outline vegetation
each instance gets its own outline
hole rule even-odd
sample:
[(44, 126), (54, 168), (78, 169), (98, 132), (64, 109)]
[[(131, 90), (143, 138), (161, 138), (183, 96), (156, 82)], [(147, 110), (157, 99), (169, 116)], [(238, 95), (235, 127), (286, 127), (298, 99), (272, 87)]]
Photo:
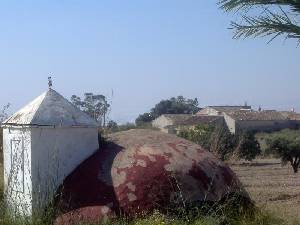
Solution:
[(137, 125), (141, 125), (145, 123), (148, 123), (155, 119), (163, 114), (194, 114), (198, 112), (199, 111), (198, 102), (197, 98), (193, 99), (187, 99), (182, 96), (175, 97), (173, 97), (167, 100), (163, 100), (156, 104), (154, 108), (151, 109), (151, 111), (143, 114), (139, 115), (135, 122), (136, 122)]
[(300, 131), (298, 130), (292, 130), (286, 129), (288, 130), (284, 130), (277, 132), (273, 133), (267, 140), (267, 143), (269, 152), (273, 153), (279, 157), (280, 157), (283, 165), (290, 163), (294, 171), (294, 173), (297, 173), (299, 169), (300, 165)]
[[(271, 41), (275, 38), (281, 35), (285, 35), (286, 38), (295, 38), (300, 44), (300, 22), (299, 18), (300, 12), (300, 4), (299, 0), (220, 0), (219, 3), (222, 9), (226, 11), (230, 11), (235, 10), (241, 13), (242, 23), (231, 22), (231, 29), (234, 29), (234, 38), (241, 38), (267, 36), (272, 36)], [(256, 14), (258, 16), (252, 16)]]
[(104, 127), (106, 123), (107, 114), (110, 108), (110, 105), (104, 95), (95, 95), (92, 93), (85, 93), (84, 96), (83, 100), (79, 97), (75, 95), (72, 95), (71, 100), (72, 103), (81, 110), (89, 115), (93, 118), (101, 125)]
[(215, 154), (220, 159), (224, 161), (225, 160), (234, 155), (241, 159), (252, 160), (261, 153), (260, 146), (253, 133), (247, 132), (237, 135), (231, 134), (226, 126), (200, 125), (198, 125), (193, 128), (189, 129), (184, 129), (179, 131), (179, 136), (194, 142), (209, 150)]
[[(94, 225), (101, 225), (99, 224), (108, 225), (188, 225), (192, 224), (197, 225), (254, 225), (258, 224), (267, 225), (284, 225), (284, 221), (266, 212), (254, 207), (249, 207), (249, 202), (245, 202), (243, 198), (231, 196), (230, 199), (226, 199), (223, 203), (212, 205), (208, 205), (206, 207), (187, 209), (177, 209), (177, 214), (173, 213), (163, 213), (159, 211), (154, 211), (153, 214), (141, 216), (131, 219), (125, 217), (111, 220), (101, 223), (81, 223), (79, 224)], [(4, 207), (3, 201), (1, 201), (0, 222), (1, 225), (19, 225), (23, 224), (30, 225), (48, 225), (52, 224), (55, 217), (51, 214), (45, 213), (44, 217), (31, 221), (14, 218), (9, 217)]]
[(235, 153), (237, 154), (238, 158), (243, 159), (250, 161), (254, 159), (255, 159), (256, 156), (261, 154), (261, 150), (259, 142), (257, 141), (255, 136), (254, 133), (250, 132), (245, 132), (241, 134), (237, 140), (237, 144)]

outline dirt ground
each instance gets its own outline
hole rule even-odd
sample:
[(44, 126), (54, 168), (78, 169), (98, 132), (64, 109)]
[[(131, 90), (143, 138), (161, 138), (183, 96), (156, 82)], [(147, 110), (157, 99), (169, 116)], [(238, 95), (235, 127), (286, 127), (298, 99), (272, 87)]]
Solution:
[(245, 162), (229, 163), (230, 166), (237, 174), (254, 201), (260, 206), (291, 222), (291, 224), (298, 224), (292, 221), (296, 220), (300, 221), (300, 173), (295, 175), (289, 165), (282, 167), (279, 159), (258, 159), (251, 162)]

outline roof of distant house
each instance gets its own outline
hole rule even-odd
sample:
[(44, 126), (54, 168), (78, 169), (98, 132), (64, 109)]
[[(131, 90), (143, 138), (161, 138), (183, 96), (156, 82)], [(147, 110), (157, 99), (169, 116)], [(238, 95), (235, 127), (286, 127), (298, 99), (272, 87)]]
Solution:
[(266, 110), (264, 111), (236, 111), (228, 114), (230, 117), (236, 120), (249, 121), (272, 121), (276, 120), (278, 121), (285, 120), (289, 119), (280, 112), (273, 110)]
[(233, 106), (227, 105), (229, 106), (207, 106), (221, 112), (231, 111), (246, 110), (250, 110), (251, 108), (251, 106)]
[[(232, 106), (228, 105), (226, 106), (208, 106), (203, 109), (204, 111), (207, 108), (211, 108), (217, 111), (217, 112), (224, 113), (228, 113), (238, 111), (242, 110), (241, 111), (247, 110), (247, 111), (251, 110), (251, 106)], [(206, 114), (201, 111), (201, 110), (196, 114), (199, 115), (204, 115)]]
[(177, 123), (179, 124), (176, 125), (186, 125), (186, 126), (190, 125), (194, 125), (206, 123), (213, 123), (218, 121), (219, 120), (223, 119), (223, 117), (221, 116), (210, 116), (202, 115), (204, 116), (195, 115), (197, 116), (193, 116), (183, 121)]

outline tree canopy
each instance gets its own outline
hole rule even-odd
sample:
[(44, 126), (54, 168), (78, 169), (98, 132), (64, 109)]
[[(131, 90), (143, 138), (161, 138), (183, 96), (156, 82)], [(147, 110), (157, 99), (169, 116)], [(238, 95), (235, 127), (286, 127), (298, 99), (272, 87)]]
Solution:
[(163, 114), (193, 114), (199, 111), (198, 102), (197, 98), (193, 99), (189, 99), (185, 98), (182, 96), (175, 97), (173, 97), (169, 99), (165, 100), (161, 100), (158, 104), (154, 105), (156, 106), (150, 110), (152, 111), (139, 115), (136, 121), (137, 125), (150, 122)]
[(298, 130), (282, 130), (284, 131), (277, 132), (271, 135), (266, 141), (266, 142), (268, 146), (268, 151), (280, 157), (284, 165), (288, 163), (289, 162), (293, 168), (294, 172), (297, 173), (299, 169), (300, 163), (300, 131)]
[(240, 13), (241, 18), (242, 22), (231, 22), (231, 27), (234, 31), (234, 38), (260, 37), (263, 36), (272, 36), (270, 41), (279, 36), (283, 35), (287, 38), (295, 38), (300, 44), (300, 22), (299, 18), (300, 14), (300, 0), (220, 0), (219, 3), (222, 9), (226, 11), (235, 11)]
[(104, 95), (95, 95), (92, 93), (85, 93), (83, 99), (83, 100), (79, 97), (75, 95), (72, 95), (71, 100), (72, 103), (81, 110), (89, 115), (97, 121), (100, 125), (105, 126), (106, 122), (106, 117), (108, 112), (110, 108), (110, 105)]

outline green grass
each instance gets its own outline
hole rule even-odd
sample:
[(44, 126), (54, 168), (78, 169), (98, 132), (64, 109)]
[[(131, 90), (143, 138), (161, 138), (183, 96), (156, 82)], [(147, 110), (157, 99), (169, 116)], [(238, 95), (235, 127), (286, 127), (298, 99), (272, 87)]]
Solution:
[[(85, 223), (80, 225), (101, 225), (99, 224), (108, 225), (286, 225), (287, 223), (281, 219), (265, 211), (258, 209), (251, 204), (245, 205), (245, 201), (241, 202), (241, 198), (229, 198), (231, 199), (217, 205), (215, 204), (208, 207), (194, 208), (190, 208), (189, 210), (181, 209), (167, 213), (162, 213), (159, 211), (155, 211), (150, 215), (138, 217), (134, 219), (119, 218), (101, 223)], [(47, 217), (30, 222), (22, 220), (12, 220), (5, 212), (4, 204), (0, 204), (0, 225), (19, 225), (23, 224), (28, 225), (48, 225), (52, 224), (53, 218)], [(300, 224), (300, 223), (294, 223), (298, 225)]]

